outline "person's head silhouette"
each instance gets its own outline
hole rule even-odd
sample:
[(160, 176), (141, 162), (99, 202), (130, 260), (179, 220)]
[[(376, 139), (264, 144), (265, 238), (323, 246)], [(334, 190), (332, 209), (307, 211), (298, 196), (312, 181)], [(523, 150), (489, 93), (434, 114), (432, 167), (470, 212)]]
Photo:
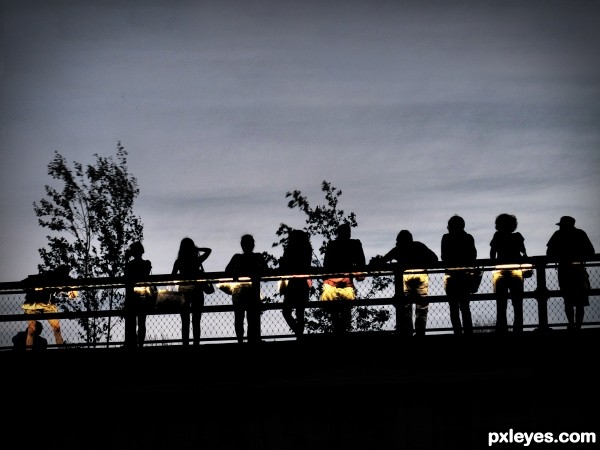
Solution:
[(570, 230), (574, 228), (575, 228), (575, 220), (573, 217), (569, 216), (562, 216), (560, 220), (556, 225), (558, 225), (559, 226), (561, 230)]
[(413, 237), (411, 233), (407, 230), (402, 230), (398, 233), (396, 241), (398, 247), (402, 247), (411, 244), (413, 241)]
[(253, 236), (249, 234), (246, 234), (241, 237), (241, 247), (244, 253), (252, 253), (254, 249), (255, 246), (255, 242)]
[(145, 250), (141, 242), (140, 241), (136, 241), (131, 244), (129, 248), (129, 256), (133, 257), (134, 258), (138, 258), (142, 256), (144, 254)]
[(188, 237), (184, 237), (180, 243), (178, 254), (178, 259), (183, 262), (191, 264), (195, 264), (198, 257), (199, 250), (195, 243), (192, 239)]
[(181, 240), (180, 247), (180, 251), (187, 254), (196, 252), (196, 246), (194, 242), (191, 238), (187, 237), (186, 237)]
[(288, 245), (295, 248), (305, 245), (310, 242), (308, 233), (302, 230), (296, 229), (292, 229), (289, 234)]
[(352, 238), (351, 237), (351, 225), (348, 223), (344, 223), (340, 225), (339, 225), (337, 229), (337, 238), (343, 240)]
[(509, 214), (503, 213), (498, 215), (495, 221), (495, 227), (497, 231), (502, 232), (509, 233), (513, 233), (517, 228), (518, 224), (516, 216)]
[(448, 221), (447, 230), (451, 233), (459, 232), (464, 230), (465, 228), (465, 222), (463, 218), (458, 215), (453, 215)]

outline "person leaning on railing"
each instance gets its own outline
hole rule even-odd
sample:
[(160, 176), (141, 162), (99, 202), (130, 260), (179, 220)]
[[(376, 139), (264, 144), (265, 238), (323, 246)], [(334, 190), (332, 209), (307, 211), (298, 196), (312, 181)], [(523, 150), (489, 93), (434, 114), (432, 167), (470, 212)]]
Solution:
[(442, 236), (441, 245), (441, 260), (447, 264), (456, 265), (462, 268), (453, 268), (445, 270), (444, 285), (447, 296), (450, 313), (450, 317), (454, 334), (459, 335), (463, 333), (472, 335), (473, 329), (470, 307), (471, 285), (472, 271), (465, 270), (465, 267), (473, 267), (477, 258), (477, 252), (473, 236), (465, 231), (465, 222), (462, 217), (455, 215), (448, 220), (447, 233)]
[[(363, 247), (360, 240), (351, 238), (351, 224), (344, 223), (338, 226), (336, 239), (329, 241), (325, 251), (323, 268), (329, 272), (351, 272), (365, 270), (366, 262)], [(356, 290), (353, 277), (336, 277), (323, 279), (320, 301), (331, 301), (329, 312), (331, 319), (332, 331), (336, 334), (342, 334), (348, 332), (352, 329), (352, 311), (351, 306), (348, 302), (356, 299)], [(365, 277), (356, 277), (357, 281), (362, 281)]]
[(506, 333), (508, 329), (507, 318), (507, 306), (509, 295), (511, 299), (514, 313), (513, 328), (513, 333), (519, 333), (523, 331), (523, 273), (521, 267), (521, 262), (527, 255), (523, 236), (516, 231), (518, 224), (516, 216), (505, 213), (496, 216), (495, 225), (496, 230), (490, 243), (490, 259), (495, 260), (498, 264), (492, 274), (493, 289), (496, 295), (497, 314), (496, 327), (496, 333)]
[[(407, 230), (401, 230), (397, 235), (395, 247), (377, 261), (377, 264), (385, 264), (395, 260), (397, 264), (408, 269), (404, 271), (402, 279), (402, 295), (396, 290), (397, 295), (401, 296), (398, 300), (399, 316), (398, 331), (400, 335), (412, 337), (414, 331), (416, 337), (425, 336), (429, 304), (427, 299), (429, 290), (429, 275), (420, 269), (438, 261), (437, 255), (422, 242), (413, 240), (412, 234)], [(415, 303), (414, 324), (413, 320), (413, 303)], [(396, 279), (396, 283), (400, 282)]]
[(588, 291), (590, 287), (588, 275), (583, 260), (595, 254), (595, 250), (587, 234), (584, 230), (575, 227), (575, 218), (568, 216), (563, 216), (557, 224), (561, 228), (554, 232), (547, 244), (547, 256), (559, 258), (558, 273), (559, 285), (563, 295), (564, 306), (569, 330), (579, 330), (583, 322), (585, 311), (585, 307), (589, 305)]

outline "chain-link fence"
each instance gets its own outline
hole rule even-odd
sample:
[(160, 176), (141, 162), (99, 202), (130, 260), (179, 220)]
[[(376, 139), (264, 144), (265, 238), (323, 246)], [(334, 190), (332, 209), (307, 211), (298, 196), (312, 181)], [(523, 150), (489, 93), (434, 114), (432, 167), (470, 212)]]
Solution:
[[(47, 319), (58, 319), (66, 346), (90, 347), (122, 346), (124, 339), (124, 322), (122, 306), (125, 286), (120, 282), (79, 285), (73, 285), (58, 299), (59, 313), (25, 314), (22, 308), (25, 298), (25, 292), (19, 283), (0, 283), (0, 350), (12, 349), (12, 338), (27, 327), (27, 320), (38, 319), (45, 325), (41, 335), (48, 340), (50, 348), (55, 346), (54, 332)], [(352, 304), (353, 332), (372, 331), (392, 333), (396, 328), (396, 309), (394, 305), (395, 277), (392, 271), (362, 272), (362, 281), (355, 281), (357, 298)], [(563, 300), (558, 282), (556, 264), (548, 262), (539, 256), (534, 277), (524, 279), (524, 330), (532, 330), (548, 324), (550, 328), (565, 328), (567, 323)], [(213, 294), (206, 294), (201, 321), (201, 340), (202, 344), (232, 342), (236, 341), (232, 296), (217, 287)], [(282, 340), (295, 338), (282, 315), (283, 298), (279, 292), (278, 281), (286, 276), (271, 276), (260, 279), (260, 293), (262, 301), (261, 332), (262, 340)], [(427, 270), (429, 277), (427, 334), (453, 332), (444, 287), (444, 266), (439, 265)], [(176, 309), (164, 310), (153, 308), (146, 317), (146, 346), (181, 345), (182, 334), (181, 317)], [(496, 320), (496, 305), (492, 281), (493, 266), (482, 264), (483, 276), (478, 292), (472, 295), (471, 310), (475, 332), (488, 332), (493, 330)], [(328, 333), (319, 311), (329, 303), (319, 300), (321, 284), (327, 274), (314, 272), (310, 274), (312, 281), (310, 300), (306, 309), (307, 334)], [(600, 326), (600, 264), (596, 258), (585, 263), (590, 281), (589, 305), (586, 309), (584, 327)], [(176, 292), (179, 284), (165, 275), (163, 282), (151, 281), (161, 292)], [(102, 297), (104, 306), (94, 311), (85, 308), (86, 297)], [(207, 273), (206, 277), (217, 286), (219, 282), (230, 282), (231, 278), (222, 278), (222, 273)], [(508, 324), (513, 322), (512, 308), (509, 301)], [(68, 291), (78, 291), (78, 296), (69, 299)]]

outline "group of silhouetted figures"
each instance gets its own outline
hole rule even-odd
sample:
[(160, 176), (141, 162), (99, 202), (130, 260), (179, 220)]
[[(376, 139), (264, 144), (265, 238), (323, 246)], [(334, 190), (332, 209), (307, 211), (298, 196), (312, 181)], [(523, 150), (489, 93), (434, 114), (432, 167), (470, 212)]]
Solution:
[[(528, 258), (523, 237), (517, 230), (517, 217), (504, 213), (496, 217), (494, 234), (490, 244), (490, 259), (496, 262), (492, 277), (497, 308), (496, 333), (508, 332), (507, 314), (508, 300), (512, 302), (513, 316), (512, 332), (523, 332), (524, 271), (521, 262)], [(575, 227), (575, 219), (564, 215), (557, 224), (559, 228), (547, 242), (547, 256), (558, 258), (558, 279), (563, 298), (569, 330), (581, 329), (586, 308), (589, 304), (589, 278), (584, 261), (596, 253), (585, 231)], [(448, 220), (447, 231), (441, 238), (441, 259), (448, 266), (444, 274), (444, 285), (454, 334), (471, 334), (473, 330), (470, 303), (477, 277), (473, 270), (478, 256), (473, 236), (465, 231), (465, 220), (455, 214)], [(397, 236), (395, 245), (386, 255), (374, 257), (367, 265), (361, 240), (351, 238), (351, 224), (343, 223), (337, 229), (337, 235), (326, 247), (322, 269), (329, 273), (352, 273), (392, 267), (423, 268), (439, 261), (438, 256), (422, 242), (415, 241), (410, 231), (402, 229)], [(222, 286), (222, 290), (232, 295), (235, 334), (239, 343), (243, 343), (246, 323), (248, 343), (261, 341), (260, 325), (261, 303), (260, 278), (271, 273), (263, 255), (254, 251), (255, 243), (253, 235), (245, 234), (240, 241), (242, 252), (234, 254), (224, 271), (236, 282)], [(142, 347), (146, 341), (147, 292), (136, 286), (151, 274), (152, 264), (143, 258), (144, 248), (141, 242), (134, 242), (128, 249), (124, 268), (125, 288), (125, 347), (130, 348)], [(394, 306), (399, 309), (398, 333), (407, 336), (424, 336), (427, 327), (429, 276), (422, 270), (404, 270), (395, 277), (396, 289)], [(331, 331), (338, 334), (350, 331), (352, 320), (352, 300), (356, 299), (356, 281), (363, 281), (362, 277), (347, 277), (324, 278), (319, 299), (329, 302), (327, 312), (331, 320)], [(214, 292), (214, 285), (206, 282), (190, 282), (179, 286), (183, 299), (179, 312), (181, 317), (182, 345), (189, 346), (190, 318), (193, 346), (199, 345), (201, 336), (200, 324), (206, 295)], [(312, 284), (310, 278), (289, 276), (280, 282), (279, 290), (283, 298), (282, 314), (291, 331), (299, 338), (305, 333), (305, 308), (309, 300)], [(311, 272), (313, 252), (309, 234), (302, 230), (290, 230), (279, 265), (282, 274), (307, 274)], [(202, 279), (204, 262), (212, 252), (211, 248), (197, 247), (192, 239), (185, 237), (181, 242), (171, 273), (187, 280)], [(26, 313), (52, 312), (58, 311), (53, 301), (56, 291), (31, 289), (27, 291), (24, 309)], [(13, 339), (16, 348), (46, 348), (41, 334), (41, 323), (30, 320), (27, 328)], [(62, 266), (52, 272), (27, 278), (39, 282), (38, 277), (46, 277), (54, 282), (68, 277), (68, 268)], [(57, 344), (63, 344), (59, 320), (53, 319), (48, 321), (52, 326)], [(237, 282), (241, 276), (255, 281)]]

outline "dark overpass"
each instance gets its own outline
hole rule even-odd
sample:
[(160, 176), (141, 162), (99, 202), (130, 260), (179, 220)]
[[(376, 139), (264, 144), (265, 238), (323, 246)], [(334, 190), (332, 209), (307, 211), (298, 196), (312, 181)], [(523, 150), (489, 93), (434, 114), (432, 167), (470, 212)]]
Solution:
[[(132, 353), (120, 348), (51, 350), (44, 352), (2, 352), (4, 448), (55, 449), (259, 449), (272, 450), (297, 449), (487, 449), (489, 433), (529, 432), (558, 433), (594, 432), (600, 437), (598, 346), (600, 329), (592, 328), (573, 334), (558, 330), (503, 336), (481, 332), (469, 337), (434, 335), (404, 340), (393, 334), (353, 334), (344, 339), (324, 335), (306, 336), (303, 341), (278, 341), (258, 344), (219, 344), (185, 348), (180, 346), (148, 347)], [(599, 442), (569, 446), (561, 444), (531, 444), (531, 448), (597, 448)], [(503, 444), (491, 448), (522, 448), (523, 444)]]

